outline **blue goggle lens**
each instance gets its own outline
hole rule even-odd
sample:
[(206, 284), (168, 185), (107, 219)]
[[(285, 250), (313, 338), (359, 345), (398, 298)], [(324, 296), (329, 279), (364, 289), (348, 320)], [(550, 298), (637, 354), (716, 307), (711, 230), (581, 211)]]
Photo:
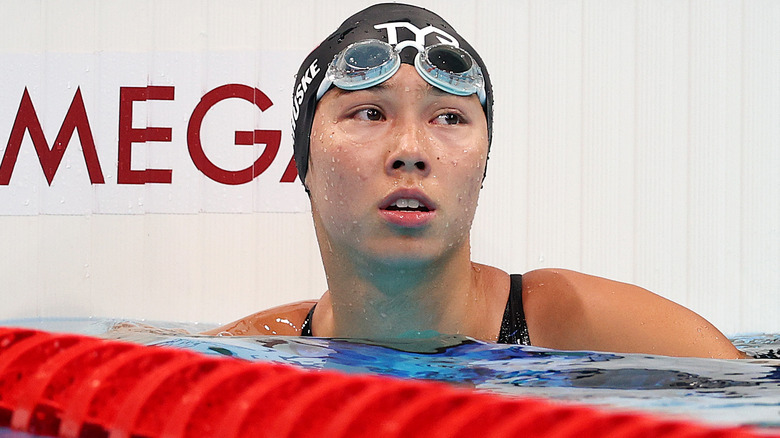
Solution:
[(422, 77), (432, 85), (449, 93), (462, 96), (477, 94), (481, 103), (485, 104), (484, 80), (481, 71), (467, 51), (454, 46), (442, 44), (427, 47), (424, 52), (419, 53), (415, 59), (415, 67)]
[(326, 72), (326, 80), (341, 89), (352, 90), (365, 89), (383, 82), (392, 76), (400, 67), (400, 58), (390, 45), (378, 40), (364, 40), (350, 45), (336, 56)]
[(425, 57), (431, 65), (441, 70), (448, 71), (454, 73), (465, 73), (469, 71), (473, 64), (469, 55), (464, 51), (453, 46), (440, 44), (432, 47), (425, 51)]

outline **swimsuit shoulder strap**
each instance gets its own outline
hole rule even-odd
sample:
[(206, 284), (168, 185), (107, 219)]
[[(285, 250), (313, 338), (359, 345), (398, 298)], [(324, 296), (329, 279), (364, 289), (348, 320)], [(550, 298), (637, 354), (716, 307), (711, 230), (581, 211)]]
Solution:
[(312, 328), (312, 318), (314, 311), (316, 307), (316, 302), (310, 310), (302, 324), (301, 329), (301, 336), (313, 337)]
[(510, 288), (509, 295), (505, 309), (498, 339), (498, 343), (507, 344), (531, 345), (528, 329), (524, 313), (522, 298), (522, 274), (512, 274), (510, 277)]

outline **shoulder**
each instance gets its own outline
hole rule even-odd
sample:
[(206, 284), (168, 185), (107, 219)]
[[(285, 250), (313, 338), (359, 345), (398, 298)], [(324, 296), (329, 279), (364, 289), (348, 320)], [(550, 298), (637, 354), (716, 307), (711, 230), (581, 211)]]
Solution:
[(247, 335), (270, 335), (293, 336), (300, 335), (302, 324), (311, 308), (316, 304), (317, 300), (306, 300), (282, 305), (258, 312), (209, 331), (202, 333), (206, 335), (217, 335), (221, 333), (227, 333), (238, 336)]
[(523, 274), (523, 304), (533, 345), (566, 350), (591, 350), (683, 356), (738, 358), (740, 354), (722, 333), (702, 317), (688, 309), (638, 286), (572, 271), (559, 269), (540, 269)]

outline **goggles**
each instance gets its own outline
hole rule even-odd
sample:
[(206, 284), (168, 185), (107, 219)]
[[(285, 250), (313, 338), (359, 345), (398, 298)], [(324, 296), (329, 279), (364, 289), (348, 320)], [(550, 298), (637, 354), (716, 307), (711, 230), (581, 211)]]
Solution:
[[(365, 89), (384, 82), (397, 72), (402, 62), (399, 54), (390, 44), (374, 39), (369, 39), (350, 44), (334, 57), (318, 90), (317, 101), (327, 92), (331, 85), (348, 91)], [(461, 48), (447, 44), (435, 44), (416, 54), (414, 65), (417, 71), (425, 81), (445, 92), (460, 96), (477, 95), (481, 104), (485, 105), (486, 98), (484, 78), (480, 68), (470, 54)]]

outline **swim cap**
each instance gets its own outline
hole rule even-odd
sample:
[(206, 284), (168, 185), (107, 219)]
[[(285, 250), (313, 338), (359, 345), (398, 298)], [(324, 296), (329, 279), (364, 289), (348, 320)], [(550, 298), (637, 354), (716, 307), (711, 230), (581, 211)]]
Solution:
[(369, 39), (376, 39), (393, 45), (400, 54), (402, 63), (414, 65), (415, 55), (427, 47), (437, 44), (449, 44), (457, 46), (469, 53), (481, 70), (483, 75), (486, 98), (483, 108), (486, 114), (489, 146), (492, 139), (492, 114), (493, 94), (488, 72), (482, 60), (472, 46), (459, 35), (449, 24), (436, 14), (423, 8), (404, 4), (386, 3), (369, 7), (353, 15), (343, 22), (340, 27), (311, 52), (301, 65), (296, 76), (293, 92), (293, 107), (292, 118), (294, 153), (299, 177), (304, 184), (308, 168), (308, 164), (311, 130), (317, 103), (317, 92), (324, 78), (329, 65), (337, 54), (350, 44)]

